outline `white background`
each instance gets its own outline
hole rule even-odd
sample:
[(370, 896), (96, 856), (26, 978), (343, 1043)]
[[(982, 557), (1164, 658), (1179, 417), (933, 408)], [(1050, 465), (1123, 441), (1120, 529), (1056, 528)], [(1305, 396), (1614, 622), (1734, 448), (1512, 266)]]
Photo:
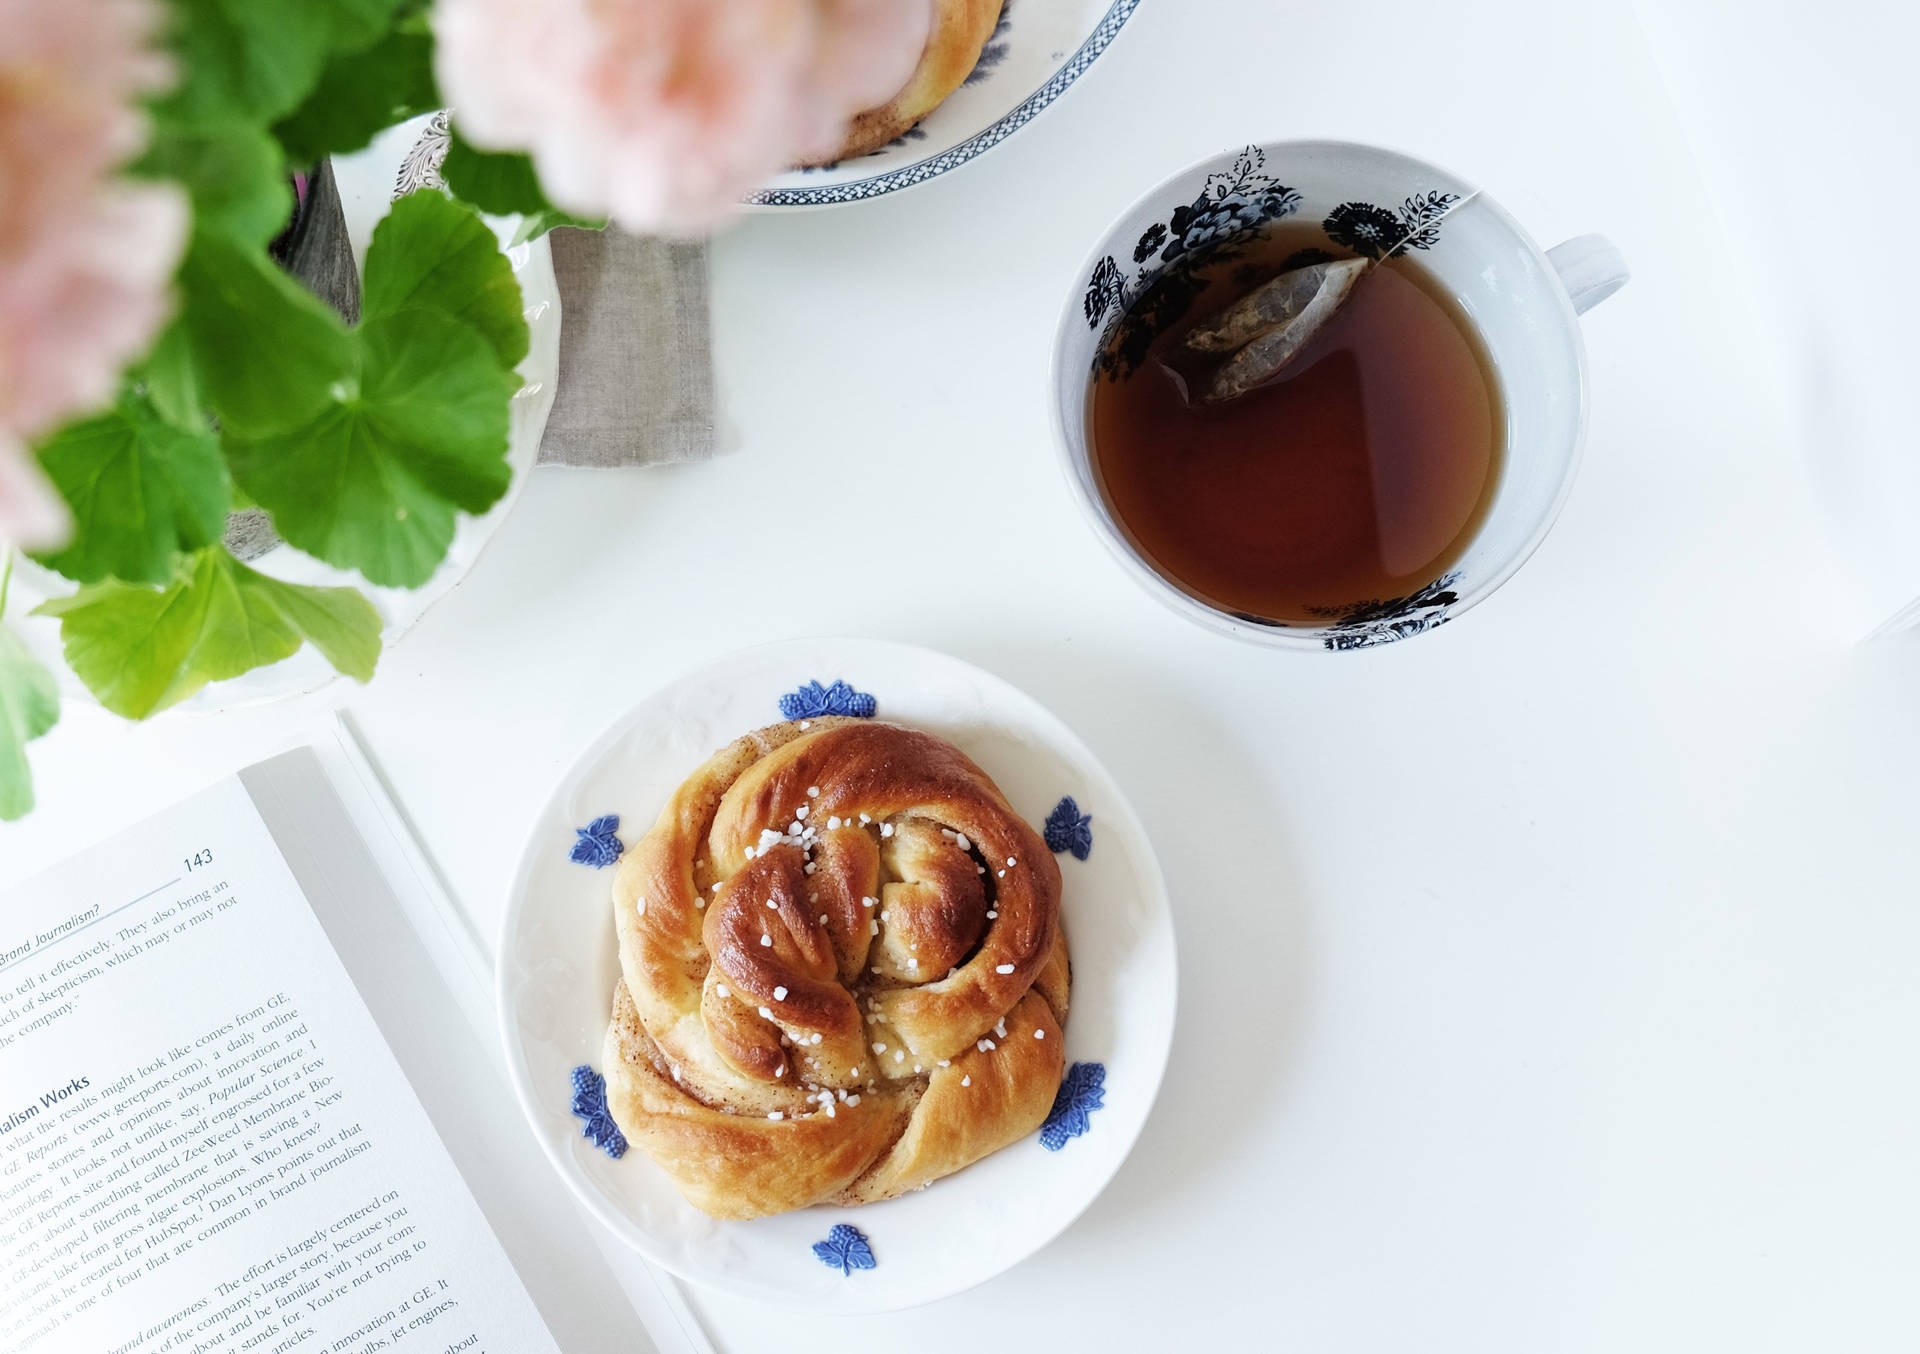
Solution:
[[(1465, 0), (1310, 6), (1264, 0), (1147, 0), (1109, 54), (1053, 110), (981, 161), (906, 195), (833, 212), (749, 219), (714, 248), (716, 354), (727, 455), (703, 466), (616, 474), (543, 470), (470, 579), (384, 662), (376, 683), (273, 709), (131, 729), (79, 708), (34, 753), (44, 807), (0, 836), (1, 886), (284, 744), (324, 704), (346, 703), (462, 903), (491, 934), (525, 825), (576, 752), (643, 692), (718, 652), (775, 637), (838, 632), (942, 647), (1024, 686), (1081, 732), (1132, 796), (1168, 870), (1182, 951), (1181, 1020), (1162, 1097), (1131, 1160), (1086, 1216), (1040, 1256), (976, 1292), (914, 1314), (835, 1320), (711, 1300), (701, 1307), (729, 1351), (1024, 1348), (1549, 1351), (1912, 1349), (1920, 1342), (1920, 1103), (1914, 1045), (1920, 1026), (1920, 633), (1854, 645), (1873, 614), (1817, 485), (1839, 443), (1809, 421), (1804, 346), (1779, 342), (1812, 287), (1886, 296), (1873, 271), (1912, 282), (1912, 145), (1847, 179), (1806, 126), (1829, 111), (1807, 91), (1841, 86), (1870, 102), (1903, 40), (1861, 0), (1805, 8), (1807, 29), (1874, 56), (1851, 83), (1794, 38), (1786, 5)], [(1054, 461), (1045, 414), (1048, 343), (1086, 251), (1110, 219), (1161, 176), (1225, 146), (1294, 135), (1372, 139), (1438, 160), (1488, 188), (1546, 243), (1592, 229), (1610, 234), (1637, 270), (1633, 285), (1587, 317), (1595, 412), (1582, 476), (1554, 535), (1500, 595), (1433, 635), (1355, 655), (1274, 654), (1201, 633), (1138, 593), (1081, 525)], [(1800, 129), (1764, 203), (1713, 202), (1747, 126)], [(1780, 40), (1757, 65), (1735, 44), (1764, 29)], [(1772, 121), (1744, 124), (1730, 89), (1744, 87)], [(1812, 272), (1754, 244), (1764, 225)], [(1764, 164), (1769, 135), (1752, 134), (1740, 170)]]

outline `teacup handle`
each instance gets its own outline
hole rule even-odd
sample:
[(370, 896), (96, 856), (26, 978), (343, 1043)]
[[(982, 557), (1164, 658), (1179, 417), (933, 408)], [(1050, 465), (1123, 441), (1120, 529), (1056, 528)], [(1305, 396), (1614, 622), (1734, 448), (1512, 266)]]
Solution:
[(1631, 272), (1622, 254), (1605, 236), (1589, 234), (1568, 240), (1546, 251), (1546, 257), (1557, 273), (1577, 314), (1583, 314), (1616, 292), (1630, 280)]

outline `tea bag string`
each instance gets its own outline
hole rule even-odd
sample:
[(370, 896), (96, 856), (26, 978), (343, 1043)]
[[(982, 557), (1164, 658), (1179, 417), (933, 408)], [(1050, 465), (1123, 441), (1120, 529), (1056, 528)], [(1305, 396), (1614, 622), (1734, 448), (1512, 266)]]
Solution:
[(1445, 206), (1438, 215), (1417, 225), (1409, 225), (1399, 241), (1370, 263), (1384, 263), (1404, 249), (1421, 234), (1438, 226), (1481, 196), (1482, 190), (1476, 187)]

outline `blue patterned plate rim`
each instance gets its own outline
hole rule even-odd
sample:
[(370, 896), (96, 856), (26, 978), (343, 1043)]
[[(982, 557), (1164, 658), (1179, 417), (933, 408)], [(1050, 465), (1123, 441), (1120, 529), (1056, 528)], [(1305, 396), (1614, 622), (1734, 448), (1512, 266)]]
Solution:
[(773, 208), (827, 206), (868, 199), (918, 185), (966, 163), (1008, 138), (1058, 99), (1110, 45), (1142, 0), (1115, 0), (1085, 40), (1033, 94), (985, 128), (948, 149), (914, 163), (857, 180), (813, 187), (762, 189), (742, 199), (748, 205)]

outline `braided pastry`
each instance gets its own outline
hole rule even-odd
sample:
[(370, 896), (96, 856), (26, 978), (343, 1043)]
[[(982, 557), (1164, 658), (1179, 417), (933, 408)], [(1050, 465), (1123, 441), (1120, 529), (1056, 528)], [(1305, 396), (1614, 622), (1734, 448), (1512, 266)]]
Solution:
[(751, 732), (714, 755), (676, 790), (650, 832), (622, 858), (613, 887), (621, 966), (604, 1056), (610, 1110), (626, 1136), (665, 1169), (692, 1204), (719, 1218), (752, 1218), (818, 1203), (858, 1204), (890, 1198), (958, 1170), (1035, 1130), (1045, 1118), (1061, 1079), (1070, 969), (1060, 918), (1060, 874), (1051, 854), (983, 772), (950, 744), (929, 734), (877, 721), (823, 718)]

